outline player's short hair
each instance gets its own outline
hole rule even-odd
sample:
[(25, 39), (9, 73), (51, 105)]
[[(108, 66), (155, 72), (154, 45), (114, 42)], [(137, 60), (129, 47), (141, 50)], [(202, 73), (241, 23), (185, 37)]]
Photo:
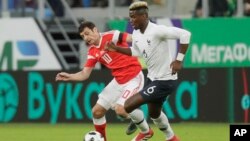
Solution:
[(81, 33), (84, 29), (85, 28), (87, 27), (88, 28), (92, 30), (94, 30), (92, 29), (96, 27), (96, 26), (93, 22), (89, 21), (82, 21), (80, 24), (79, 29), (78, 27), (78, 32)]
[(129, 7), (129, 11), (132, 12), (136, 12), (138, 14), (147, 14), (148, 12), (148, 6), (147, 2), (143, 1), (135, 1), (137, 2), (133, 2)]

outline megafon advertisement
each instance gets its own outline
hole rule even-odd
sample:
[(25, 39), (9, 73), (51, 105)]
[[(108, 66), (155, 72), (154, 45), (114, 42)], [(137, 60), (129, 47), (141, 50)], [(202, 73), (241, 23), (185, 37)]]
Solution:
[(4, 71), (5, 70), (58, 70), (62, 68), (60, 64), (45, 38), (33, 18), (4, 18), (0, 20), (0, 70)]
[(250, 53), (249, 55), (250, 47), (249, 33), (250, 31), (249, 26), (250, 22), (250, 18), (217, 18), (215, 19), (205, 19), (193, 20), (189, 19), (185, 20), (181, 20), (182, 22), (182, 27), (191, 31), (192, 33), (192, 37), (190, 45), (190, 49), (187, 51), (185, 59), (184, 66), (189, 68), (214, 67), (250, 67)]
[[(183, 66), (186, 68), (211, 68), (215, 67), (219, 68), (226, 67), (243, 67), (250, 66), (250, 42), (249, 37), (250, 27), (249, 29), (250, 22), (250, 18), (217, 18), (195, 19), (181, 19), (157, 18), (150, 21), (163, 25), (179, 27), (187, 30), (191, 32), (192, 34), (190, 43), (189, 48), (186, 53)], [(120, 20), (108, 21), (109, 28), (114, 29), (121, 29), (127, 32), (132, 33), (133, 29), (129, 21)], [(179, 45), (177, 40), (168, 40), (169, 47), (174, 47), (177, 49), (174, 52), (178, 49)], [(120, 26), (123, 25), (123, 28)]]

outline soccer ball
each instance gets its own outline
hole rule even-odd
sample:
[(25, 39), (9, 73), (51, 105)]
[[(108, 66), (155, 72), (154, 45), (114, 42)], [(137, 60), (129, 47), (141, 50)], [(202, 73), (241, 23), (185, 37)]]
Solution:
[(84, 139), (84, 141), (104, 141), (104, 138), (99, 132), (95, 131), (91, 131), (87, 133), (86, 132)]

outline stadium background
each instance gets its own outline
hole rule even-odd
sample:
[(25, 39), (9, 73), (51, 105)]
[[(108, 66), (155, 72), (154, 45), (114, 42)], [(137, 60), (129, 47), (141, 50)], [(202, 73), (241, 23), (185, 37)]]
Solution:
[[(77, 34), (77, 26), (82, 18), (89, 19), (95, 22), (101, 31), (117, 29), (131, 33), (132, 28), (128, 21), (127, 16), (119, 17), (115, 14), (127, 15), (126, 6), (121, 8), (113, 7), (76, 8), (67, 6), (64, 0), (60, 1), (66, 10), (63, 16), (57, 15), (45, 2), (46, 8), (23, 7), (15, 10), (14, 3), (8, 2), (8, 7), (4, 9), (3, 0), (1, 2), (0, 35), (0, 140), (12, 141), (31, 140), (41, 141), (64, 140), (82, 140), (82, 136), (88, 131), (93, 129), (91, 117), (91, 107), (95, 102), (98, 94), (112, 78), (109, 71), (99, 65), (88, 80), (83, 82), (54, 82), (56, 72), (63, 71), (75, 72), (81, 69), (86, 51), (85, 44)], [(197, 19), (192, 17), (191, 11), (195, 4), (194, 0), (189, 3), (179, 0), (174, 3), (166, 3), (162, 5), (152, 5), (152, 21), (161, 24), (185, 28), (192, 32), (192, 37), (190, 45), (184, 64), (184, 68), (179, 75), (179, 85), (176, 91), (164, 104), (163, 111), (167, 113), (176, 133), (185, 141), (194, 140), (209, 140), (214, 139), (220, 141), (229, 140), (229, 125), (235, 123), (249, 123), (249, 115), (250, 99), (248, 90), (250, 78), (250, 49), (249, 30), (250, 18), (242, 16), (212, 18), (208, 17)], [(117, 117), (111, 110), (107, 115), (108, 123), (108, 136), (111, 140), (128, 140), (133, 137), (124, 135), (127, 122)], [(152, 126), (146, 106), (142, 106), (143, 112)], [(158, 133), (152, 140), (163, 140), (162, 134)], [(170, 45), (178, 48), (178, 42), (170, 41)], [(175, 4), (176, 10), (169, 9), (168, 4)], [(146, 68), (142, 60), (142, 65)], [(167, 14), (172, 11), (171, 15)]]

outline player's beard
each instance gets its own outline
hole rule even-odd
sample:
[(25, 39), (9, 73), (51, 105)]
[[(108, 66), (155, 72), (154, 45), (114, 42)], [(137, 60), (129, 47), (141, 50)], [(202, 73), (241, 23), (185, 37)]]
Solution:
[(132, 27), (136, 30), (140, 29), (136, 26)]
[(91, 38), (88, 42), (89, 45), (96, 45), (96, 40), (92, 39)]
[(132, 27), (136, 30), (139, 29), (138, 26), (138, 25), (131, 23)]

